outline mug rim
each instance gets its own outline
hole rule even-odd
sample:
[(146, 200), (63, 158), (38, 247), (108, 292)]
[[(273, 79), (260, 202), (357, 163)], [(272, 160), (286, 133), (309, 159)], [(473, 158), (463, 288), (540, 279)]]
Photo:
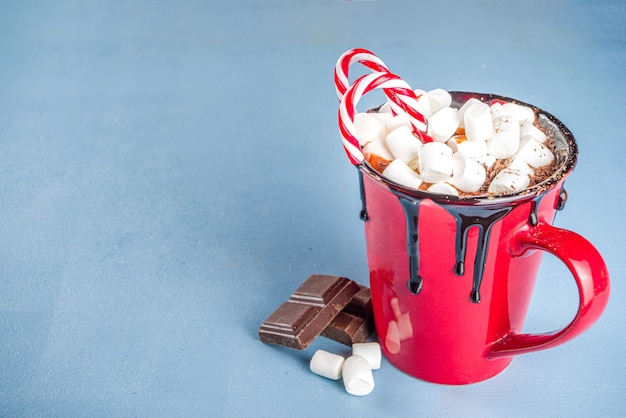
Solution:
[(494, 205), (517, 201), (525, 201), (547, 192), (563, 181), (573, 170), (577, 162), (578, 152), (578, 147), (573, 134), (561, 121), (552, 114), (536, 106), (520, 100), (500, 95), (489, 93), (481, 93), (461, 91), (448, 91), (452, 95), (453, 103), (460, 105), (471, 98), (475, 98), (488, 104), (499, 101), (513, 103), (532, 108), (537, 116), (545, 118), (556, 127), (566, 143), (566, 158), (550, 176), (541, 182), (518, 192), (502, 194), (486, 194), (461, 197), (452, 195), (431, 193), (421, 190), (409, 188), (384, 177), (373, 168), (366, 159), (356, 167), (378, 182), (383, 183), (409, 198), (428, 199), (438, 203), (468, 205)]

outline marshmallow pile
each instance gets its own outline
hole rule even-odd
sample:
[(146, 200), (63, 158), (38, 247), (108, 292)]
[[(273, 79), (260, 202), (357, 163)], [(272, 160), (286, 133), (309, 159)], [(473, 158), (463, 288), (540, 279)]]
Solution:
[(389, 103), (382, 105), (377, 112), (357, 113), (354, 118), (356, 135), (365, 157), (372, 167), (388, 179), (409, 188), (424, 190), (433, 193), (455, 196), (467, 196), (485, 194), (508, 194), (518, 192), (537, 182), (536, 176), (545, 174), (544, 168), (554, 163), (555, 157), (550, 148), (546, 134), (535, 125), (536, 115), (532, 108), (514, 103), (493, 102), (489, 104), (472, 97), (458, 108), (452, 107), (452, 96), (442, 88), (429, 91), (415, 90), (418, 100), (419, 111), (428, 119), (428, 134), (433, 138), (433, 142), (422, 143), (412, 132), (407, 114), (392, 115)]
[(343, 379), (345, 390), (350, 394), (357, 396), (363, 396), (371, 393), (374, 388), (374, 382), (372, 370), (380, 369), (381, 363), (382, 355), (379, 343), (374, 342), (369, 343), (356, 343), (352, 345), (352, 355), (346, 359), (340, 355), (321, 350), (316, 351), (310, 361), (310, 370), (319, 375), (334, 380)]

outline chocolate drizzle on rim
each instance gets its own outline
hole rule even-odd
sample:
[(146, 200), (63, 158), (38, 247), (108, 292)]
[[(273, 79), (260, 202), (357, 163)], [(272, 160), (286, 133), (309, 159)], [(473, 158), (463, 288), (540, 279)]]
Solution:
[(497, 221), (501, 219), (512, 210), (512, 205), (495, 210), (476, 206), (468, 206), (446, 205), (444, 208), (455, 217), (456, 223), (456, 252), (455, 271), (458, 276), (464, 275), (465, 271), (465, 261), (467, 249), (467, 238), (469, 230), (475, 226), (478, 230), (477, 247), (475, 255), (473, 277), (473, 284), (470, 296), (471, 301), (475, 303), (480, 302), (480, 288), (484, 272), (492, 227)]
[(430, 199), (438, 203), (455, 203), (475, 205), (490, 205), (495, 200), (502, 202), (506, 201), (527, 200), (553, 187), (571, 172), (576, 165), (578, 154), (578, 149), (573, 135), (566, 126), (551, 114), (533, 105), (517, 100), (498, 95), (477, 93), (451, 91), (453, 107), (459, 107), (470, 98), (474, 98), (489, 104), (496, 102), (506, 102), (518, 104), (533, 109), (537, 117), (537, 123), (548, 137), (553, 139), (554, 145), (552, 149), (556, 159), (555, 170), (549, 177), (530, 186), (518, 192), (505, 194), (493, 194), (487, 193), (456, 196), (429, 193), (423, 190), (411, 189), (384, 178), (365, 159), (360, 165), (368, 174), (399, 192), (422, 199)]
[(416, 294), (420, 292), (423, 286), (423, 281), (419, 273), (419, 237), (418, 228), (420, 201), (404, 197), (397, 195), (404, 209), (406, 224), (407, 249), (409, 256), (409, 269), (410, 273), (408, 282), (408, 286), (411, 293)]
[[(419, 273), (419, 213), (420, 205), (423, 200), (430, 200), (442, 207), (456, 219), (456, 230), (455, 257), (453, 269), (458, 276), (464, 276), (467, 248), (467, 239), (470, 228), (478, 228), (477, 248), (475, 254), (472, 288), (469, 297), (472, 302), (479, 303), (481, 298), (480, 289), (484, 273), (492, 227), (517, 205), (531, 200), (531, 209), (528, 220), (530, 226), (538, 225), (539, 219), (539, 205), (546, 192), (554, 187), (571, 172), (576, 164), (578, 152), (576, 143), (572, 134), (560, 121), (550, 114), (538, 108), (523, 102), (497, 95), (460, 92), (450, 92), (453, 97), (453, 105), (459, 105), (473, 97), (489, 104), (495, 101), (510, 102), (533, 108), (543, 131), (554, 140), (554, 152), (556, 160), (556, 170), (547, 178), (517, 193), (498, 195), (489, 194), (464, 196), (460, 197), (430, 193), (420, 190), (410, 189), (384, 178), (365, 160), (358, 167), (362, 208), (359, 217), (364, 221), (368, 221), (366, 199), (362, 177), (364, 173), (386, 186), (399, 199), (404, 211), (406, 223), (407, 250), (409, 257), (409, 270), (408, 287), (410, 292), (417, 295), (425, 284)], [(567, 195), (563, 188), (557, 204), (559, 210), (563, 208)]]

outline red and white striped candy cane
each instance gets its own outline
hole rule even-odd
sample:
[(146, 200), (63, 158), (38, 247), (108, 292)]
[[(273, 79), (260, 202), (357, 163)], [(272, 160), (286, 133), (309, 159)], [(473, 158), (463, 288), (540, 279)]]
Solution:
[[(391, 109), (394, 114), (399, 114), (406, 113), (409, 117), (414, 133), (424, 142), (429, 142), (433, 139), (426, 135), (427, 129), (427, 122), (425, 118), (419, 110), (420, 108), (416, 96), (408, 84), (405, 83), (406, 87), (398, 88), (393, 91), (387, 89), (383, 89), (385, 94), (390, 101)], [(349, 87), (348, 71), (351, 64), (358, 62), (379, 73), (391, 73), (383, 61), (370, 51), (362, 48), (356, 48), (347, 51), (341, 55), (336, 64), (334, 74), (336, 89), (339, 100), (341, 101)]]
[(337, 94), (340, 102), (350, 85), (348, 77), (349, 68), (352, 63), (359, 62), (375, 72), (389, 72), (389, 71), (385, 64), (374, 53), (362, 48), (356, 48), (347, 51), (341, 55), (336, 64), (334, 72), (334, 76)]
[[(364, 156), (361, 150), (359, 142), (356, 136), (356, 130), (354, 124), (354, 117), (356, 113), (356, 106), (361, 97), (369, 91), (379, 88), (383, 89), (390, 94), (392, 109), (395, 107), (403, 111), (407, 111), (416, 112), (423, 120), (423, 116), (413, 108), (409, 108), (407, 102), (413, 103), (417, 103), (417, 99), (414, 92), (406, 82), (396, 75), (389, 72), (376, 72), (371, 74), (360, 77), (353, 85), (348, 88), (340, 104), (338, 117), (340, 130), (344, 147), (345, 150), (351, 163), (357, 165), (363, 161)], [(423, 142), (429, 142), (433, 140), (421, 130), (417, 130), (417, 132)], [(424, 131), (426, 126), (424, 123)]]

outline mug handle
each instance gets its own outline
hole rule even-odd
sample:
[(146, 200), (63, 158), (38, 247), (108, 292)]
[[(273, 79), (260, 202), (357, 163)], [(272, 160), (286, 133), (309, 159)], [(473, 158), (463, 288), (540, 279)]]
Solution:
[(578, 234), (571, 231), (558, 228), (544, 222), (540, 222), (535, 226), (520, 231), (513, 236), (511, 252), (514, 257), (523, 255), (527, 251), (533, 249), (546, 251), (556, 256), (567, 266), (576, 281), (580, 296), (578, 309), (574, 318), (567, 326), (560, 330), (541, 334), (522, 334), (512, 333), (505, 336), (491, 345), (486, 356), (491, 359), (511, 356), (551, 348), (571, 340), (589, 328), (600, 317), (608, 302), (610, 291), (609, 275), (605, 263), (596, 248), (588, 241)]

